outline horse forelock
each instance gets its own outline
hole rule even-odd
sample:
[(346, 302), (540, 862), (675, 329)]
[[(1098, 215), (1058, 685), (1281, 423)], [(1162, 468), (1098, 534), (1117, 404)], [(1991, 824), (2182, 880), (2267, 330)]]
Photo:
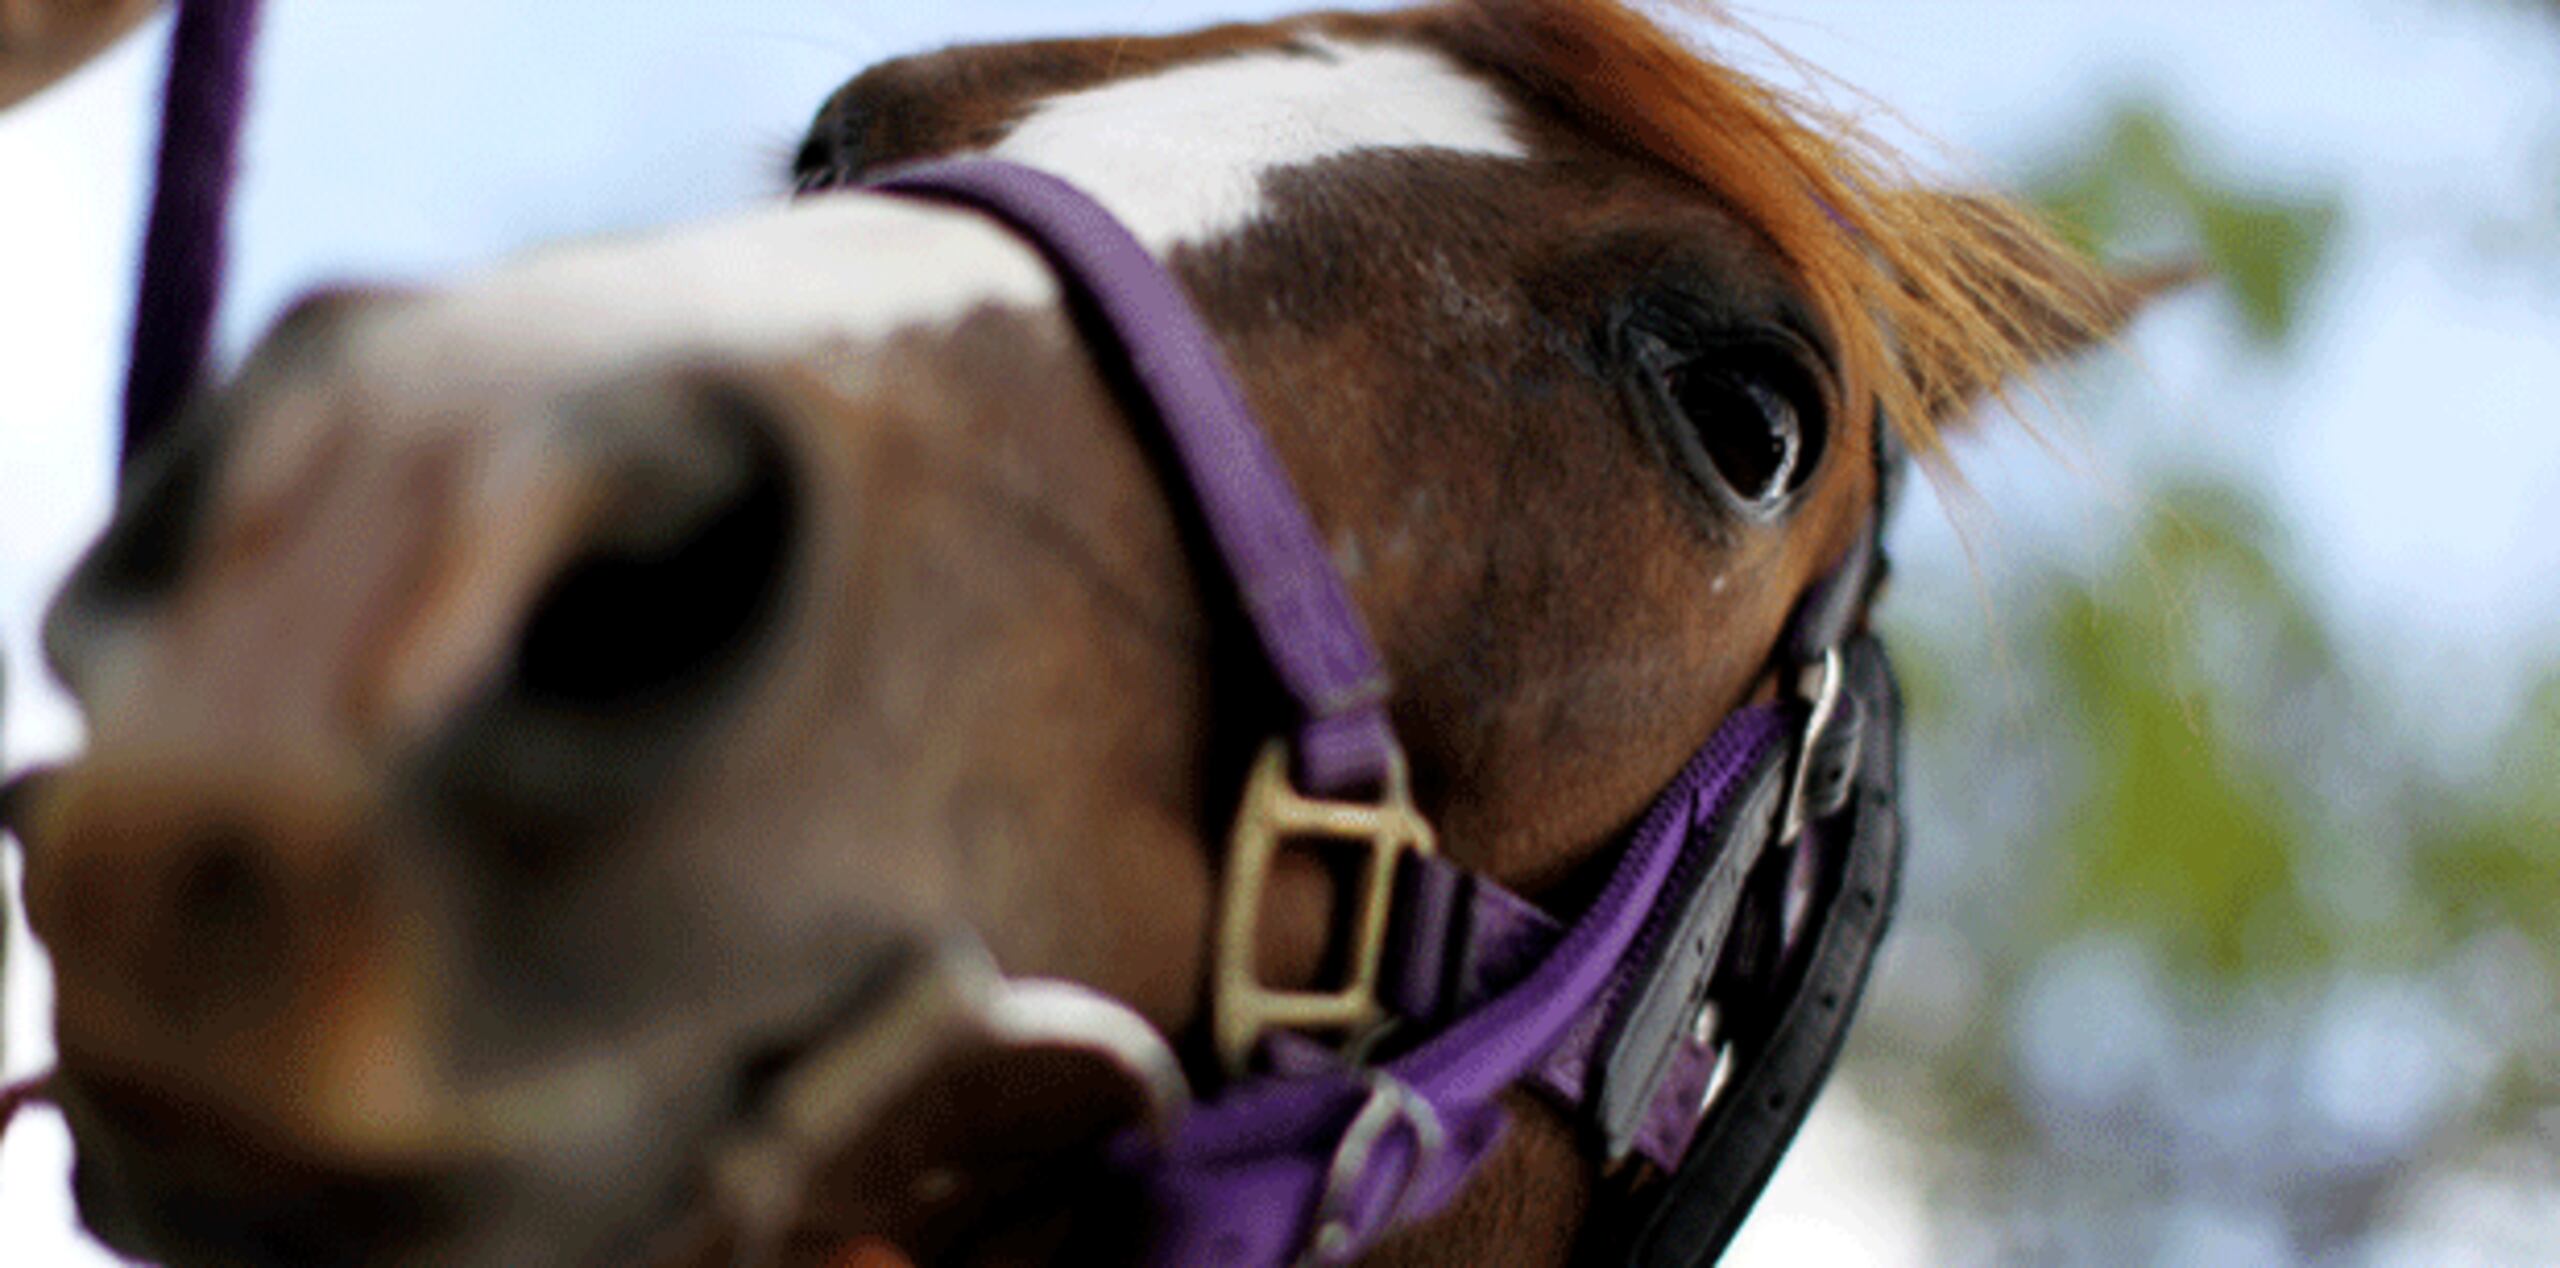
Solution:
[[(1997, 196), (1936, 196), (1918, 188), (1911, 163), (1840, 111), (1713, 60), (1621, 0), (1460, 0), (1445, 11), (1451, 45), (1601, 137), (1640, 153), (1710, 191), (1767, 240), (1828, 327), (1855, 392), (1875, 403), (1919, 453), (1941, 452), (1941, 429), (1964, 405), (2117, 328), (2139, 300), (2063, 244), (2029, 212)], [(1686, 0), (1671, 7), (1730, 32), (1741, 26), (1717, 0)]]
[[(1444, 4), (1384, 13), (1332, 13), (1160, 39), (1055, 41), (910, 59), (861, 77), (829, 105), (815, 134), (873, 167), (979, 150), (1045, 168), (1084, 184), (1161, 251), (1227, 237), (1269, 212), (1272, 177), (1361, 153), (1404, 152), (1530, 160), (1538, 157), (1537, 124), (1552, 119), (1651, 161), (1711, 195), (1763, 238), (1832, 338), (1853, 394), (1874, 404), (1924, 456), (1942, 453), (1941, 428), (1976, 400), (2117, 329), (2145, 295), (2113, 282), (2019, 206), (1997, 196), (1929, 192), (1915, 164), (1842, 111), (1710, 57), (1626, 0), (1451, 0)], [(1672, 10), (1751, 39), (1718, 0), (1681, 0)]]

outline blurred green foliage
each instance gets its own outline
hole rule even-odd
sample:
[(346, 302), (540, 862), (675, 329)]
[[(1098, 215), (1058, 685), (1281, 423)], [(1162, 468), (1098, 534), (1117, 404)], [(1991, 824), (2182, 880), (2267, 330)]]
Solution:
[(2157, 249), (2157, 244), (2136, 235), (2170, 227), (2183, 230), (2188, 245), (2224, 284), (2248, 331), (2262, 346), (2278, 347), (2292, 327), (2307, 284), (2325, 262), (2339, 207), (2335, 196), (2281, 196), (2242, 191), (2204, 171), (2163, 107), (2140, 101), (2119, 104), (2085, 158), (2038, 181), (2035, 197), (2065, 234), (2093, 251), (2113, 246)]
[[(2081, 788), (2063, 807), (2048, 842), (2056, 864), (2045, 884), (2052, 937), (2095, 928), (2130, 928), (2156, 943), (2172, 967), (2194, 976), (2226, 976), (2324, 956), (2329, 943), (2294, 884), (2304, 823), (2284, 773), (2233, 732), (2250, 721), (2247, 703), (2216, 689), (2203, 659), (2218, 652), (2204, 637), (2184, 637), (2203, 605), (2280, 645), (2268, 650), (2296, 670), (2325, 668), (2326, 642), (2302, 599), (2255, 544), (2267, 539), (2262, 517), (2231, 490), (2208, 487), (2164, 491), (2126, 558), (2144, 565), (2120, 567), (2091, 588), (2053, 592), (2038, 622), (2056, 701), (2068, 717), (2104, 720), (2088, 738)], [(2183, 603), (2161, 604), (2169, 585), (2184, 589)]]
[[(2309, 1068), (2324, 1058), (2305, 1048), (2319, 1001), (2341, 983), (2384, 981), (2444, 994), (2483, 947), (2502, 961), (2521, 997), (2443, 1000), (2437, 1017), (2491, 1043), (2476, 1084), (2429, 1103), (2436, 1117), (2382, 1143), (2330, 1182), (2314, 1182), (2329, 1145), (2307, 1139), (2288, 1161), (2281, 1137), (2261, 1142), (2260, 1184), (2297, 1232), (2347, 1219), (2349, 1241), (2382, 1212), (2373, 1191), (2506, 1144), (2538, 1141), (2537, 1116), (2560, 1095), (2560, 1047), (2540, 985), (2560, 980), (2560, 663), (2499, 733), (2483, 766), (2448, 768), (2392, 727), (2334, 651), (2316, 610), (2285, 570), (2281, 534), (2242, 491), (2204, 482), (2157, 491), (2136, 530), (2093, 580), (2055, 574), (2001, 598), (2021, 632), (2010, 691), (1946, 693), (1945, 684), (1984, 673), (1978, 645), (1900, 628), (1888, 632), (1915, 685), (1912, 771), (1934, 813), (1914, 824), (1915, 849), (1972, 852), (1949, 876), (1920, 862), (1903, 934), (1961, 947), (1964, 1016), (1914, 1016), (1945, 999), (1877, 1000), (1878, 1028), (1858, 1033), (1852, 1068), (1894, 1117), (1941, 1156), (1927, 1181), (1971, 1220), (2014, 1232), (2075, 1203), (2109, 1208), (2113, 1237), (2137, 1246), (2200, 1190), (2228, 1190), (2229, 1175), (2149, 1136), (2230, 1089), (2183, 1084), (2196, 1070), (2271, 1059)], [(2038, 1044), (2030, 998), (2055, 965), (2092, 946), (2129, 946), (2165, 990), (2169, 1027), (2142, 1016), (2106, 1017), (2081, 1046), (2182, 1054), (2143, 1080), (2145, 1104), (2117, 1107), (2101, 1132), (2061, 1127), (2022, 1051)], [(2047, 1256), (2051, 1245), (2012, 1238), (1994, 1258)], [(2000, 764), (2028, 772), (1993, 796), (1984, 770)], [(2362, 883), (2382, 900), (2337, 901)], [(2301, 1106), (2252, 1111), (2299, 1117)]]
[[(1981, 632), (1888, 621), (1912, 696), (1913, 874), (1900, 931), (1906, 967), (1887, 974), (1852, 1049), (1851, 1074), (1916, 1143), (1950, 1260), (2169, 1261), (2203, 1209), (2228, 1226), (2275, 1230), (2260, 1250), (2299, 1262), (2355, 1262), (2400, 1191), (2510, 1146), (2539, 1149), (2536, 1123), (2560, 1092), (2560, 1027), (2550, 1023), (2549, 983), (2560, 982), (2560, 659), (2472, 760), (2435, 752), (2360, 678), (2304, 584), (2283, 525), (2232, 476), (2181, 476), (2151, 488), (2094, 568), (2042, 570), (1992, 596), (2009, 655), (1986, 657)], [(2211, 268), (2261, 353), (2283, 358), (2331, 252), (2342, 206), (2335, 193), (2253, 190), (2205, 169), (2169, 111), (2137, 102), (2120, 108), (2041, 183), (2036, 196), (2080, 242), (2106, 258), (2190, 251)], [(2345, 1093), (2380, 1088), (2383, 1108), (2368, 1115)]]

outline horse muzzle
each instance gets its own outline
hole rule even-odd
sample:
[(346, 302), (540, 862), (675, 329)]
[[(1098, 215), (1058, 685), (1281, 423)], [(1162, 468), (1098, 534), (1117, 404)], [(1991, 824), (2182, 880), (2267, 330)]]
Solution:
[(1017, 1235), (1024, 1193), (1067, 1194), (1086, 1238), (1096, 1226), (1119, 1238), (1137, 1227), (1134, 1192), (1115, 1191), (1117, 1169), (1102, 1164), (1115, 1152), (1166, 1138), (1190, 1105), (1190, 1087), (1174, 1050), (1146, 1020), (1118, 1001), (1077, 982), (1003, 976), (974, 939), (952, 936), (929, 948), (882, 985), (861, 1018), (792, 1052), (734, 1129), (724, 1134), (707, 1159), (708, 1205), (702, 1225), (709, 1241), (728, 1262), (787, 1262), (791, 1248), (885, 1243), (922, 1262), (945, 1262), (985, 1252), (990, 1234)]
[(468, 1169), (339, 1169), (313, 1163), (249, 1138), (200, 1104), (174, 1099), (147, 1085), (71, 1073), (56, 1076), (52, 1090), (79, 1142), (73, 1183), (85, 1223), (116, 1250), (172, 1264), (271, 1265), (385, 1263), (408, 1258), (407, 1250), (450, 1239), (473, 1191), (489, 1178)]
[(75, 1188), (86, 1224), (118, 1251), (176, 1266), (458, 1265), (795, 1262), (807, 1250), (873, 1240), (923, 1263), (971, 1258), (993, 1230), (1019, 1219), (1023, 1191), (1075, 1193), (1079, 1225), (1118, 1233), (1138, 1226), (1107, 1192), (1105, 1154), (1167, 1133), (1189, 1104), (1189, 1087), (1172, 1049), (1131, 1009), (1076, 983), (1003, 977), (974, 939), (957, 936), (892, 945), (839, 997), (795, 1021), (751, 1026), (745, 1051), (678, 1089), (651, 1094), (629, 1072), (662, 1063), (633, 1051), (582, 1057), (439, 1102), (390, 1149), (379, 1139), (334, 1139), (288, 1130), (203, 1088), (194, 1076), (147, 1071), (70, 1047), (51, 1086), (79, 1145)]

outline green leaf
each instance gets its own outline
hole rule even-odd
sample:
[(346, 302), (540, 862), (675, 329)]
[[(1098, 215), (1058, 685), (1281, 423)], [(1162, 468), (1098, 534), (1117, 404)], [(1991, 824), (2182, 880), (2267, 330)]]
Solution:
[(2296, 325), (2304, 294), (2327, 258), (2340, 213), (2336, 194), (2278, 195), (2248, 190), (2204, 170), (2192, 157), (2183, 126), (2158, 105), (2133, 100), (2117, 105), (2098, 137), (2034, 184), (2032, 197), (2068, 239), (2097, 255), (2111, 257), (2192, 251), (2223, 281), (2251, 338), (2264, 349), (2284, 345)]

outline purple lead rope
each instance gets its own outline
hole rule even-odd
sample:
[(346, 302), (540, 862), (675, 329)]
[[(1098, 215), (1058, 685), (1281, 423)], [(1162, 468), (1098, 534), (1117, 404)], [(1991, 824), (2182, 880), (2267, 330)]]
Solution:
[(226, 252), (227, 214), (247, 96), (247, 66), (257, 20), (258, 0), (178, 0), (166, 83), (154, 190), (133, 324), (120, 456), (126, 468), (167, 428), (201, 373), (222, 288)]
[[(178, 0), (165, 89), (155, 184), (134, 315), (119, 457), (122, 471), (165, 430), (200, 375), (222, 286), (228, 207), (245, 104), (247, 64), (256, 26), (257, 0)], [(48, 1099), (48, 1074), (0, 1088), (0, 1139), (20, 1111)]]

